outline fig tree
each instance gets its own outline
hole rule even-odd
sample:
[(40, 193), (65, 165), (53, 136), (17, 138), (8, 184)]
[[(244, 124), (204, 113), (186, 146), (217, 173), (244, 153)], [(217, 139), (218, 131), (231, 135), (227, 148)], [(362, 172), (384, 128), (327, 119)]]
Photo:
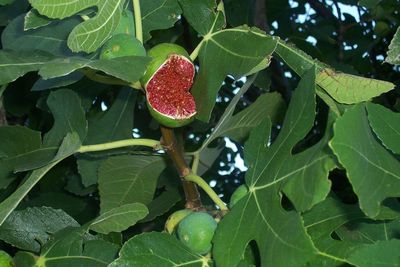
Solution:
[(211, 241), (212, 241), (215, 231), (217, 227), (217, 223), (212, 216), (205, 212), (193, 212), (184, 218), (179, 224), (177, 233), (180, 241), (191, 250), (196, 253), (204, 255), (210, 252), (212, 245)]
[(126, 34), (118, 34), (111, 37), (103, 46), (100, 53), (100, 59), (110, 59), (119, 57), (130, 56), (146, 56), (146, 52), (142, 44), (134, 36)]
[(164, 43), (156, 46), (149, 50), (148, 54), (152, 59), (147, 69), (145, 74), (141, 80), (142, 85), (146, 92), (147, 103), (151, 115), (162, 125), (173, 128), (182, 126), (188, 124), (193, 120), (196, 113), (196, 107), (194, 99), (189, 91), (192, 86), (195, 72), (194, 64), (192, 63), (186, 50), (180, 46), (174, 44)]

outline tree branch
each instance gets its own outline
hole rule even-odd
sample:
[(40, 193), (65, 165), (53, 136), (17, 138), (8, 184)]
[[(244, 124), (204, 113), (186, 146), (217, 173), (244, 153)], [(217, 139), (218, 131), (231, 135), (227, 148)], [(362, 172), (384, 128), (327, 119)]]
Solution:
[(173, 162), (178, 173), (181, 178), (186, 200), (186, 208), (191, 209), (201, 209), (202, 205), (199, 192), (196, 185), (192, 182), (187, 181), (183, 178), (191, 173), (191, 170), (188, 166), (184, 158), (183, 152), (182, 148), (178, 145), (173, 129), (162, 126), (161, 127), (162, 138), (161, 143), (166, 151)]

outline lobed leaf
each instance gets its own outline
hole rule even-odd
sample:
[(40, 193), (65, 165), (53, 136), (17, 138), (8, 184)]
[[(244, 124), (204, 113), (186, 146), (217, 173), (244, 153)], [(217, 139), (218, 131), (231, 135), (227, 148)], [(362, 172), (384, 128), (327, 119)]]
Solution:
[(389, 46), (389, 49), (387, 53), (387, 58), (386, 56), (385, 62), (395, 65), (399, 65), (400, 63), (400, 27), (398, 27), (396, 33), (395, 33), (391, 42)]
[(338, 118), (334, 126), (334, 136), (330, 145), (340, 162), (346, 170), (349, 180), (353, 187), (354, 191), (358, 196), (361, 208), (365, 214), (372, 218), (376, 217), (379, 214), (381, 202), (388, 197), (395, 197), (399, 196), (400, 188), (400, 162), (382, 146), (377, 142), (370, 128), (364, 104), (359, 104), (348, 110), (341, 118)]
[(26, 250), (34, 252), (39, 252), (42, 244), (44, 244), (50, 239), (51, 235), (68, 226), (78, 227), (79, 225), (75, 220), (62, 210), (59, 210), (48, 207), (33, 207), (22, 210), (14, 211), (10, 215), (0, 227), (0, 239), (22, 250)]
[[(301, 81), (293, 96), (287, 112), (283, 126), (276, 140), (270, 145), (271, 122), (267, 119), (252, 131), (248, 140), (245, 145), (245, 161), (249, 167), (246, 176), (246, 183), (249, 187), (249, 193), (237, 203), (231, 211), (220, 222), (214, 237), (214, 246), (213, 253), (218, 266), (235, 266), (240, 260), (246, 246), (252, 239), (256, 242), (260, 252), (261, 265), (268, 264), (272, 266), (299, 266), (304, 264), (314, 256), (315, 250), (310, 238), (307, 234), (300, 216), (296, 211), (286, 211), (281, 205), (281, 189), (292, 180), (300, 179), (308, 168), (317, 168), (321, 186), (330, 182), (326, 179), (331, 155), (319, 150), (324, 146), (314, 147), (292, 156), (291, 150), (309, 131), (313, 124), (315, 113), (315, 68), (307, 72)], [(312, 194), (320, 196), (316, 199), (308, 197), (307, 203), (303, 203), (304, 207), (308, 207), (325, 199), (329, 186), (314, 187)], [(303, 192), (299, 191), (287, 196), (290, 198), (303, 196)], [(310, 179), (304, 179), (304, 183), (298, 182), (300, 186), (307, 187)], [(284, 256), (277, 256), (284, 252)]]
[(143, 36), (144, 42), (148, 41), (151, 37), (151, 31), (156, 30), (167, 29), (171, 27), (178, 21), (182, 11), (178, 3), (178, 0), (153, 0), (151, 1), (140, 1), (141, 10), (142, 16), (143, 32)]
[(32, 17), (32, 11), (27, 14), (23, 14), (12, 20), (5, 29), (2, 34), (2, 41), (3, 49), (7, 49), (17, 51), (25, 51), (40, 50), (55, 56), (62, 56), (60, 57), (72, 56), (73, 54), (69, 49), (67, 45), (67, 37), (69, 33), (80, 21), (78, 18), (71, 18), (60, 21), (55, 21), (45, 27), (28, 30), (24, 29), (24, 23), (26, 23), (28, 18)]
[[(313, 59), (307, 54), (293, 46), (279, 40), (277, 45), (276, 52), (290, 68), (292, 68), (298, 75), (303, 76), (306, 70), (315, 64), (316, 64), (318, 72), (317, 77), (317, 84), (331, 96), (335, 100), (340, 103), (353, 104), (365, 101), (389, 91), (393, 89), (394, 85), (389, 82), (366, 78), (343, 73), (336, 72), (324, 64)], [(320, 96), (326, 101), (326, 96)], [(331, 101), (326, 103), (332, 105)]]
[(179, 4), (181, 5), (183, 11), (183, 15), (189, 23), (200, 35), (204, 36), (208, 33), (215, 32), (222, 29), (226, 26), (225, 16), (223, 11), (219, 9), (216, 0), (195, 1), (185, 0), (179, 0)]
[(212, 266), (208, 258), (199, 255), (192, 252), (173, 236), (165, 233), (152, 232), (138, 235), (127, 241), (123, 246), (120, 252), (120, 257), (108, 267), (148, 266), (163, 266), (167, 267), (180, 266), (203, 267)]
[(107, 234), (111, 232), (121, 232), (132, 226), (137, 222), (142, 219), (148, 214), (148, 210), (146, 206), (140, 203), (134, 203), (130, 204), (126, 204), (112, 209), (103, 213), (92, 222), (90, 224), (89, 228), (94, 231), (99, 232), (97, 233)]
[(395, 113), (383, 107), (383, 106), (371, 103), (367, 103), (367, 109), (369, 122), (373, 130), (378, 137), (382, 142), (385, 147), (397, 154), (400, 154), (400, 113)]
[(100, 208), (102, 213), (106, 212), (121, 205), (138, 202), (146, 204), (150, 203), (153, 197), (157, 182), (159, 176), (166, 166), (163, 158), (159, 156), (125, 155), (121, 156), (112, 157), (102, 162), (98, 171), (99, 178)]
[(247, 74), (251, 73), (253, 69), (270, 56), (275, 49), (277, 43), (276, 39), (259, 32), (257, 29), (251, 28), (240, 27), (232, 29), (219, 31), (209, 35), (203, 41), (199, 54), (200, 66), (200, 70), (191, 91), (196, 100), (197, 112), (197, 118), (203, 121), (208, 121), (212, 111), (218, 91), (224, 79), (228, 75), (232, 75), (238, 78)]
[(52, 162), (44, 166), (33, 171), (26, 179), (23, 184), (18, 187), (10, 196), (0, 203), (0, 225), (2, 225), (7, 218), (23, 199), (41, 179), (47, 172), (59, 162), (64, 159), (73, 154), (80, 148), (81, 142), (79, 136), (75, 133), (68, 133), (64, 139), (57, 153)]
[(261, 96), (250, 106), (237, 114), (233, 115), (236, 106), (240, 99), (247, 91), (255, 80), (255, 76), (248, 79), (245, 84), (232, 100), (221, 117), (218, 123), (211, 134), (203, 144), (201, 148), (202, 150), (208, 146), (215, 139), (222, 136), (227, 136), (239, 142), (248, 136), (249, 132), (267, 117), (269, 117), (274, 122), (276, 122), (279, 115), (285, 105), (281, 96), (277, 93), (267, 93)]
[(26, 267), (42, 266), (51, 267), (66, 267), (70, 266), (85, 267), (106, 267), (115, 257), (119, 248), (117, 245), (100, 239), (96, 240), (91, 236), (85, 233), (85, 229), (68, 227), (56, 233), (52, 239), (46, 243), (41, 252), (40, 258), (30, 253), (22, 252), (18, 252), (14, 259), (17, 266)]
[(88, 8), (96, 7), (97, 13), (95, 16), (81, 23), (75, 27), (69, 35), (68, 40), (68, 47), (74, 52), (78, 52), (83, 51), (89, 53), (94, 51), (102, 45), (111, 35), (117, 26), (124, 6), (125, 0), (119, 0), (99, 1), (95, 0), (75, 1), (65, 1), (61, 3), (57, 0), (30, 0), (31, 5), (41, 14), (53, 19), (63, 19), (74, 15), (79, 12)]

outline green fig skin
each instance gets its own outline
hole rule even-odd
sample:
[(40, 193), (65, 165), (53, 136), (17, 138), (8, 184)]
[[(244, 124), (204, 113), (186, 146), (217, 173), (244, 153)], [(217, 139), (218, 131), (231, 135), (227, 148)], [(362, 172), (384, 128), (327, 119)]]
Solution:
[(217, 223), (212, 216), (205, 212), (194, 212), (183, 219), (180, 223), (177, 230), (179, 240), (187, 247), (192, 251), (199, 254), (204, 255), (210, 252), (212, 247), (212, 241), (215, 231), (217, 227)]
[(247, 185), (243, 184), (238, 187), (231, 196), (230, 201), (229, 207), (231, 208), (241, 199), (249, 192)]
[(161, 124), (170, 128), (176, 128), (184, 126), (190, 123), (194, 120), (194, 116), (188, 119), (181, 120), (170, 118), (166, 116), (165, 116), (153, 109), (147, 100), (148, 111), (149, 110), (152, 117)]
[(100, 59), (111, 59), (120, 57), (131, 56), (146, 56), (146, 51), (142, 44), (134, 36), (126, 34), (118, 34), (110, 38), (103, 46), (100, 53)]
[(15, 266), (13, 264), (13, 260), (11, 256), (9, 254), (2, 250), (0, 250), (0, 267), (11, 267)]
[[(144, 75), (140, 80), (143, 87), (146, 90), (147, 85), (153, 76), (168, 59), (170, 55), (175, 54), (179, 55), (184, 57), (191, 62), (189, 55), (186, 50), (182, 47), (178, 45), (169, 43), (162, 43), (151, 48), (147, 53), (148, 56), (152, 58), (152, 61), (150, 62)], [(147, 101), (147, 105), (151, 115), (156, 120), (162, 125), (171, 128), (175, 128), (184, 126), (190, 123), (194, 120), (194, 115), (188, 118), (180, 119), (172, 118), (165, 115), (157, 111), (150, 105), (149, 101)]]

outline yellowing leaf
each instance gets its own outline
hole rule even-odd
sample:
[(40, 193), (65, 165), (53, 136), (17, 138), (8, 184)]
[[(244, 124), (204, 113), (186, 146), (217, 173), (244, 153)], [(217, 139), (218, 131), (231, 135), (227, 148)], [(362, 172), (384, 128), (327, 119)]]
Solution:
[(384, 81), (366, 78), (358, 76), (348, 74), (344, 73), (339, 73), (327, 68), (318, 73), (316, 80), (318, 85), (319, 85), (333, 97), (337, 101), (341, 103), (348, 104), (352, 104), (369, 100), (370, 99), (381, 94), (389, 91), (394, 88), (394, 84)]

